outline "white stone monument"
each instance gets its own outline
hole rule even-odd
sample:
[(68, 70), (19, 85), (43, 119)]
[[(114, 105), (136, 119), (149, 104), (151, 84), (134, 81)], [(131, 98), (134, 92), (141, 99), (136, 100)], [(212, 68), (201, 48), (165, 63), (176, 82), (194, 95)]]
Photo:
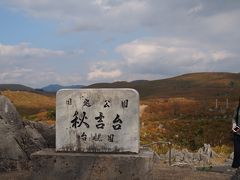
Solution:
[(139, 153), (139, 139), (140, 135), (139, 128), (140, 130), (139, 115), (139, 96), (138, 92), (132, 89), (78, 89), (76, 90), (72, 89), (58, 90), (56, 105), (56, 151), (73, 152), (107, 152), (122, 153), (124, 152)]

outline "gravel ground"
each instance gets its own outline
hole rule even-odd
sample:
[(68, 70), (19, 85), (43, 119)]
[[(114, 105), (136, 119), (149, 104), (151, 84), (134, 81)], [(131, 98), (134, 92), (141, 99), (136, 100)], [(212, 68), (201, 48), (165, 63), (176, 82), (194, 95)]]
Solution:
[(234, 174), (235, 173), (230, 174), (230, 173), (209, 172), (210, 171), (198, 171), (189, 167), (159, 167), (154, 169), (154, 180), (174, 180), (178, 179), (183, 180), (198, 180), (202, 179), (207, 180), (229, 180)]
[(30, 180), (30, 171), (21, 171), (19, 172), (14, 172), (4, 173), (0, 173), (0, 180)]
[[(228, 180), (233, 179), (231, 180), (236, 180), (240, 179), (240, 174), (239, 177), (234, 176), (236, 171), (232, 169), (228, 166), (224, 166), (214, 167), (210, 169), (206, 168), (207, 169), (196, 170), (196, 168), (188, 167), (173, 167), (163, 166), (159, 164), (155, 164), (154, 167), (153, 172), (154, 176), (154, 180), (175, 180), (177, 179), (184, 180)], [(30, 171), (22, 171), (20, 172), (0, 173), (0, 180), (30, 180)]]

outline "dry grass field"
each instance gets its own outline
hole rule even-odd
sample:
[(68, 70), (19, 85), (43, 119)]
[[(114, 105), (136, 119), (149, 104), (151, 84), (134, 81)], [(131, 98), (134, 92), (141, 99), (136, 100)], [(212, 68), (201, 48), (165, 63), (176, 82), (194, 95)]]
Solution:
[[(150, 81), (119, 82), (111, 83), (101, 83), (91, 85), (85, 88), (134, 88), (140, 93), (142, 109), (141, 116), (141, 144), (147, 144), (158, 141), (171, 141), (175, 148), (185, 148), (194, 151), (203, 146), (204, 143), (210, 143), (218, 153), (228, 153), (232, 151), (231, 121), (235, 107), (237, 106), (240, 89), (240, 73), (193, 73), (166, 79)], [(22, 91), (3, 91), (2, 94), (8, 97), (14, 103), (23, 118), (36, 121), (44, 121), (53, 125), (55, 118), (55, 96), (41, 93), (28, 92)], [(159, 151), (166, 152), (169, 147), (162, 145), (154, 145), (154, 150)], [(216, 98), (218, 103), (216, 108)]]
[[(227, 109), (225, 105), (225, 101), (220, 101), (217, 109), (215, 109), (215, 101), (211, 100), (198, 100), (183, 98), (160, 98), (156, 99), (143, 100), (141, 103), (147, 106), (141, 117), (141, 140), (143, 144), (160, 141), (169, 141), (173, 143), (176, 148), (185, 148), (194, 151), (202, 147), (204, 143), (210, 143), (218, 153), (223, 153), (227, 154), (232, 151), (231, 130), (231, 121), (234, 109), (237, 102), (230, 103)], [(169, 147), (162, 145), (154, 145), (155, 150), (166, 152)]]
[[(226, 104), (225, 99), (219, 100), (218, 105), (218, 109), (215, 109), (215, 101), (211, 99), (209, 100), (203, 100), (178, 97), (180, 98), (158, 98), (143, 100), (141, 102), (143, 109), (141, 116), (141, 144), (147, 144), (158, 141), (171, 141), (174, 145), (175, 148), (187, 148), (193, 151), (203, 146), (204, 143), (208, 143), (215, 147), (215, 150), (220, 153), (228, 153), (232, 151), (231, 131), (231, 120), (233, 112), (237, 102), (229, 102), (228, 110), (225, 105)], [(31, 92), (17, 91), (4, 91), (1, 93), (9, 98), (17, 108), (24, 119), (39, 121), (43, 121), (49, 124), (55, 124), (55, 96), (51, 95), (45, 95)], [(153, 148), (159, 152), (167, 152), (168, 148), (166, 145), (154, 145)]]
[(23, 118), (24, 119), (28, 119), (36, 121), (44, 121), (50, 124), (54, 123), (55, 119), (54, 115), (55, 111), (55, 96), (51, 95), (45, 95), (31, 92), (21, 91), (2, 91), (2, 94), (10, 99), (11, 101), (16, 107), (19, 112)]

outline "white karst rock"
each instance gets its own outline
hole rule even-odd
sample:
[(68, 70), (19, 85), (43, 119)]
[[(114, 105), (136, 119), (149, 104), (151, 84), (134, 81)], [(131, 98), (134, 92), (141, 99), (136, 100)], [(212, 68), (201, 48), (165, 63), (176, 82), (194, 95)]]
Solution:
[(10, 101), (4, 96), (0, 95), (0, 160), (1, 158), (0, 165), (0, 171), (6, 171), (20, 169), (27, 168), (30, 158), (30, 154), (47, 146), (46, 141), (36, 128), (32, 127), (30, 122), (26, 123), (23, 122), (19, 114), (16, 109)]

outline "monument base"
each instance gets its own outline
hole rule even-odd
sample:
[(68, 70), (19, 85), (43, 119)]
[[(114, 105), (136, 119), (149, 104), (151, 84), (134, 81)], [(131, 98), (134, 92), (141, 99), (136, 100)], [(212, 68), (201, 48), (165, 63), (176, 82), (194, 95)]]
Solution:
[(135, 180), (148, 180), (152, 179), (153, 159), (154, 153), (148, 150), (142, 149), (139, 154), (123, 154), (101, 153), (69, 153), (55, 152), (55, 149), (45, 149), (32, 154), (31, 157), (33, 165), (32, 174), (32, 179), (37, 180), (64, 180), (68, 179), (75, 180), (128, 180), (128, 179)]

